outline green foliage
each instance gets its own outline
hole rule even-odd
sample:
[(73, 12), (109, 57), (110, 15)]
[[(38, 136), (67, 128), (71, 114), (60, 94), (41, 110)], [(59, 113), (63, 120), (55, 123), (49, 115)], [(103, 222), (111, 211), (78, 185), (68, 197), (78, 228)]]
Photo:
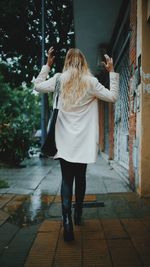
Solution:
[[(41, 39), (42, 41), (41, 33), (41, 0), (34, 1), (32, 0), (0, 0), (0, 7), (1, 12), (0, 21), (1, 28), (0, 35), (1, 60), (10, 64), (10, 69), (6, 80), (17, 86), (20, 85), (22, 81), (31, 82), (33, 76), (37, 75), (41, 66)], [(72, 0), (45, 0), (45, 54), (50, 46), (54, 46), (56, 52), (55, 55), (55, 60), (54, 71), (56, 72), (61, 71), (66, 50), (71, 47), (74, 47), (74, 35), (67, 34), (73, 31), (73, 19)]]
[(9, 84), (5, 83), (2, 76), (0, 76), (0, 93), (1, 95), (0, 102), (0, 159), (1, 161), (10, 163), (15, 165), (20, 163), (24, 158), (28, 156), (28, 151), (31, 146), (33, 142), (33, 136), (35, 129), (39, 128), (40, 119), (40, 115), (39, 96), (34, 94), (32, 88), (27, 88), (25, 85), (21, 87), (21, 86), (12, 90)]
[(8, 188), (9, 187), (8, 182), (5, 181), (0, 178), (0, 189), (4, 188)]
[[(33, 94), (32, 89), (30, 88), (32, 78), (38, 74), (41, 67), (41, 43), (42, 39), (41, 32), (41, 5), (42, 1), (40, 0), (35, 1), (31, 0), (0, 0), (0, 7), (1, 12), (0, 21), (1, 28), (0, 33), (0, 90), (0, 159), (9, 162), (7, 161), (18, 164), (23, 158), (27, 156), (28, 150), (32, 143), (32, 137), (35, 130), (40, 128), (40, 107), (39, 96)], [(51, 75), (62, 70), (63, 63), (66, 52), (70, 47), (74, 47), (74, 34), (70, 35), (69, 32), (73, 32), (73, 13), (72, 4), (73, 0), (45, 0), (45, 54), (49, 47), (53, 46), (55, 50), (55, 63), (51, 71)], [(46, 108), (47, 112), (47, 116), (46, 121), (48, 118), (48, 106), (51, 101), (51, 96), (47, 96), (47, 104)], [(27, 85), (22, 86), (23, 80)]]

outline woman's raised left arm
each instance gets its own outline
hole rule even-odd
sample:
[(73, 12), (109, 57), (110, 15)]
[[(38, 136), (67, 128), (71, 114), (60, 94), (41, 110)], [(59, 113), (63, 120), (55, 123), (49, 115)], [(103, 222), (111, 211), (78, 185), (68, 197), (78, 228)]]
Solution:
[(51, 78), (47, 80), (46, 79), (48, 75), (50, 68), (54, 61), (54, 57), (53, 54), (54, 50), (52, 46), (48, 51), (47, 64), (43, 66), (39, 74), (35, 80), (33, 81), (34, 85), (34, 89), (39, 92), (45, 93), (49, 92), (53, 92), (55, 88), (56, 76), (55, 74), (52, 78)]
[(53, 92), (55, 88), (56, 76), (55, 74), (52, 78), (51, 78), (47, 80), (46, 79), (48, 75), (49, 71), (49, 69), (50, 69), (48, 65), (44, 65), (41, 70), (39, 74), (35, 80), (33, 81), (34, 85), (34, 90), (38, 91), (39, 92), (45, 93), (49, 92)]

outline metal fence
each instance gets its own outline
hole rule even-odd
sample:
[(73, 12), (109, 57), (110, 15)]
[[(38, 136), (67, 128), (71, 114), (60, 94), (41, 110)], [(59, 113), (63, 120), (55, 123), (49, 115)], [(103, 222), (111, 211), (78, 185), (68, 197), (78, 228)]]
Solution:
[(119, 96), (117, 101), (115, 105), (115, 118), (114, 139), (114, 155), (116, 160), (121, 162), (128, 166), (129, 155), (128, 154), (128, 149), (129, 129), (129, 81), (130, 77), (129, 64), (129, 46), (127, 46), (126, 49), (122, 55), (117, 66), (116, 70), (120, 75), (120, 81)]

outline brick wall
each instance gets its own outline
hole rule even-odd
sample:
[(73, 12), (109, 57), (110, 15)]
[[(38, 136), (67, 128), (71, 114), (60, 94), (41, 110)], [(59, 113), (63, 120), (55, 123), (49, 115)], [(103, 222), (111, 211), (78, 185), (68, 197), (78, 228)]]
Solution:
[[(132, 87), (132, 81), (130, 84), (129, 101), (130, 105), (129, 114), (129, 174), (131, 187), (134, 189), (135, 185), (135, 175), (133, 161), (133, 145), (136, 135), (136, 114), (134, 111), (134, 91)], [(133, 78), (135, 73), (136, 63), (136, 52), (137, 24), (137, 1), (135, 0), (131, 0), (130, 22), (131, 35), (130, 44), (130, 65), (131, 77), (131, 81)]]
[(130, 3), (131, 1), (130, 17), (130, 28), (131, 32), (130, 47), (130, 59), (131, 75), (135, 74), (134, 73), (134, 72), (136, 65), (136, 46), (137, 24), (137, 0), (131, 0)]
[[(134, 189), (135, 175), (134, 171), (133, 158), (133, 145), (136, 135), (136, 114), (134, 111), (134, 98), (133, 87), (132, 89), (130, 85), (129, 94), (129, 108), (130, 106), (129, 115), (129, 172), (130, 182), (133, 189)], [(130, 16), (130, 28), (131, 32), (130, 45), (130, 50), (129, 48), (130, 54), (130, 60), (131, 80), (133, 76), (134, 77), (136, 65), (136, 41), (137, 35), (136, 37), (137, 31), (137, 0), (131, 0), (130, 3), (131, 3)], [(113, 104), (109, 103), (109, 145), (110, 143), (109, 150), (109, 159), (113, 159), (114, 157), (114, 117)], [(100, 143), (101, 151), (104, 151), (104, 106), (102, 102), (101, 102), (99, 107), (100, 113)]]

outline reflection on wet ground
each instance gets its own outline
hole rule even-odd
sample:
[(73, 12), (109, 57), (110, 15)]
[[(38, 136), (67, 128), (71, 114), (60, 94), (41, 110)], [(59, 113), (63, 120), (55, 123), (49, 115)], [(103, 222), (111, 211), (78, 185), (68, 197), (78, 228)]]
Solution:
[(50, 217), (49, 215), (49, 211), (51, 206), (55, 199), (55, 196), (49, 195), (43, 193), (41, 194), (34, 194), (29, 196), (25, 196), (24, 198), (12, 201), (12, 203), (6, 206), (5, 209), (10, 215), (9, 222), (10, 222), (17, 225), (21, 227), (24, 227), (29, 225), (38, 224), (42, 222), (46, 219)]
[[(44, 159), (34, 158), (25, 162), (26, 168), (12, 169), (1, 169), (1, 176), (9, 182), (10, 188), (0, 190), (0, 225), (3, 225), (9, 216), (9, 222), (21, 227), (38, 224), (42, 222), (46, 219), (53, 219), (60, 220), (61, 216), (61, 200), (59, 194), (60, 194), (61, 180), (61, 174), (59, 162), (51, 159)], [(102, 194), (102, 195), (114, 192), (131, 192), (127, 185), (123, 182), (115, 171), (111, 169), (107, 163), (100, 157), (95, 165), (88, 165), (87, 176), (87, 185), (86, 194), (91, 196), (93, 194)], [(102, 203), (95, 203), (102, 207), (103, 207)], [(87, 201), (95, 201), (93, 198)], [(94, 210), (95, 206), (89, 206), (94, 208), (91, 210)], [(88, 209), (86, 209), (86, 214), (88, 214)]]
[[(41, 223), (46, 219), (51, 219), (60, 220), (61, 218), (61, 196), (59, 195), (49, 195), (43, 192), (41, 193), (37, 192), (32, 195), (28, 196), (17, 196), (5, 206), (4, 211), (8, 213), (10, 215), (9, 220), (10, 223), (17, 225), (20, 227), (23, 227), (31, 225), (35, 225)], [(84, 204), (84, 208), (90, 207), (88, 208), (95, 207), (104, 207), (104, 203), (102, 201), (98, 201), (96, 200), (96, 196), (95, 194), (93, 195), (85, 195)], [(72, 206), (74, 209), (74, 205), (75, 197), (73, 194), (73, 204)]]

